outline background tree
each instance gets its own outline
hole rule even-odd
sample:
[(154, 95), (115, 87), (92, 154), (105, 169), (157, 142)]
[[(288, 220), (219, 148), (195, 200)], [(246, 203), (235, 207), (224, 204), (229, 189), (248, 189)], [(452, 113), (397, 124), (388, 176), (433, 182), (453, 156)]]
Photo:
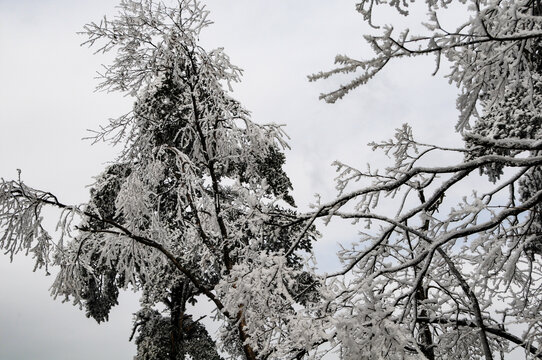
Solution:
[[(320, 96), (326, 101), (334, 102), (373, 77), (395, 58), (434, 54), (437, 60), (436, 71), (441, 67), (441, 57), (445, 58), (451, 69), (447, 77), (461, 89), (457, 104), (460, 115), (456, 128), (465, 138), (465, 147), (453, 149), (417, 141), (406, 123), (389, 141), (371, 144), (374, 150), (382, 150), (395, 160), (393, 165), (383, 170), (362, 171), (337, 161), (339, 197), (322, 205), (307, 218), (336, 217), (364, 223), (366, 227), (358, 242), (340, 252), (344, 267), (326, 278), (327, 297), (317, 319), (326, 336), (312, 335), (311, 344), (329, 343), (340, 348), (342, 358), (419, 358), (436, 359), (493, 358), (511, 351), (515, 347), (523, 347), (526, 358), (542, 358), (540, 331), (542, 320), (539, 306), (542, 269), (540, 265), (540, 204), (542, 197), (540, 185), (540, 57), (541, 22), (539, 1), (465, 1), (466, 21), (455, 30), (444, 29), (440, 21), (451, 1), (425, 1), (429, 14), (425, 34), (411, 35), (408, 29), (396, 35), (394, 27), (387, 24), (380, 35), (366, 37), (377, 55), (369, 60), (356, 60), (346, 56), (336, 56), (337, 69), (310, 76), (313, 81), (344, 73), (361, 73), (338, 89)], [(366, 0), (359, 3), (356, 9), (372, 24), (375, 13), (387, 3), (404, 16), (410, 15), (407, 2)], [(463, 154), (463, 161), (443, 164), (449, 151)], [(485, 174), (490, 182), (474, 181), (476, 171)], [(353, 182), (370, 180), (367, 186), (352, 189)], [(314, 347), (306, 347), (305, 352), (314, 351)]]

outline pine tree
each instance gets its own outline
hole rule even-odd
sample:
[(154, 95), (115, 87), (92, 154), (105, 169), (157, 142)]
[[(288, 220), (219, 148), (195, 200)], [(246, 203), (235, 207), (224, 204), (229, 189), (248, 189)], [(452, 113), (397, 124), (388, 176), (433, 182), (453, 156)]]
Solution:
[[(30, 249), (37, 255), (37, 266), (53, 264), (61, 268), (53, 285), (53, 293), (86, 308), (86, 314), (99, 322), (107, 320), (110, 309), (117, 304), (119, 289), (141, 291), (141, 309), (135, 316), (134, 333), (138, 351), (137, 359), (185, 359), (187, 355), (200, 359), (220, 359), (218, 346), (200, 322), (187, 312), (187, 303), (196, 304), (201, 295), (216, 305), (216, 315), (225, 325), (221, 333), (222, 351), (255, 359), (275, 351), (268, 345), (279, 340), (281, 326), (289, 322), (283, 315), (294, 313), (294, 303), (314, 299), (314, 280), (305, 270), (298, 251), (310, 251), (315, 232), (313, 228), (304, 228), (292, 207), (291, 183), (282, 169), (285, 159), (282, 149), (286, 146), (280, 125), (257, 125), (250, 119), (249, 112), (224, 89), (240, 79), (241, 70), (232, 65), (222, 49), (207, 51), (198, 45), (198, 34), (210, 23), (206, 9), (197, 1), (179, 0), (174, 8), (150, 0), (123, 0), (120, 5), (120, 14), (112, 20), (107, 19), (86, 25), (87, 45), (99, 46), (98, 52), (117, 51), (115, 59), (102, 76), (100, 89), (125, 92), (136, 99), (132, 111), (101, 128), (94, 138), (124, 145), (121, 155), (96, 178), (89, 203), (71, 207), (62, 203), (54, 195), (30, 188), (20, 181), (2, 181), (0, 195), (0, 227), (3, 231), (0, 246), (11, 254)], [(64, 209), (60, 224), (63, 239), (51, 249), (51, 237), (41, 224), (41, 209), (49, 205)], [(252, 308), (264, 299), (276, 302), (276, 309)], [(243, 285), (247, 272), (260, 279), (249, 288)], [(265, 322), (283, 323), (272, 332), (265, 330)], [(74, 231), (72, 224), (78, 216), (81, 220)], [(255, 298), (264, 293), (266, 298)]]

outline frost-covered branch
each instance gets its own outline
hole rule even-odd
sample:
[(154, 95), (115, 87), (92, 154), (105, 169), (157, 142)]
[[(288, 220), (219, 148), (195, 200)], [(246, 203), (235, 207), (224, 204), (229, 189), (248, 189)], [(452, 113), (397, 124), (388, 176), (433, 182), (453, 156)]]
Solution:
[[(72, 212), (87, 219), (86, 221), (93, 220), (103, 222), (118, 231), (106, 231), (110, 234), (119, 237), (127, 237), (142, 245), (155, 249), (161, 253), (180, 271), (192, 282), (194, 286), (213, 302), (221, 311), (225, 308), (217, 297), (199, 281), (196, 276), (183, 266), (175, 256), (162, 245), (151, 239), (138, 235), (111, 219), (102, 218), (95, 214), (86, 210), (82, 210), (78, 207), (64, 204), (58, 201), (57, 197), (50, 193), (37, 190), (30, 188), (21, 182), (3, 182), (0, 189), (3, 194), (0, 204), (0, 208), (2, 216), (0, 226), (5, 229), (0, 243), (12, 259), (18, 251), (35, 252), (38, 259), (47, 259), (48, 249), (52, 244), (40, 244), (45, 241), (51, 242), (52, 238), (41, 224), (42, 219), (41, 214), (43, 206), (47, 205)], [(86, 226), (77, 226), (78, 231), (94, 233), (103, 232), (107, 230), (95, 230)], [(61, 233), (69, 235), (71, 222), (62, 224)], [(47, 249), (38, 253), (38, 247)], [(230, 316), (226, 311), (225, 316)], [(36, 230), (30, 231), (31, 227)], [(64, 246), (59, 243), (59, 247)], [(37, 246), (34, 242), (38, 242)]]
[[(539, 235), (533, 234), (533, 221), (538, 218), (539, 205), (542, 201), (542, 189), (536, 187), (518, 198), (517, 190), (513, 190), (515, 201), (507, 201), (509, 188), (521, 188), (529, 173), (542, 165), (536, 141), (496, 141), (505, 152), (497, 150), (476, 153), (481, 145), (469, 145), (464, 149), (444, 150), (414, 141), (409, 128), (402, 128), (402, 135), (393, 140), (373, 145), (373, 149), (386, 151), (395, 164), (381, 173), (374, 171), (362, 172), (340, 163), (343, 170), (337, 179), (340, 195), (332, 201), (322, 204), (313, 212), (305, 215), (305, 226), (322, 217), (327, 222), (340, 218), (365, 223), (367, 229), (360, 233), (359, 240), (339, 252), (343, 267), (328, 276), (324, 286), (328, 289), (326, 311), (332, 310), (329, 316), (342, 319), (328, 329), (338, 333), (336, 337), (344, 350), (353, 338), (360, 342), (360, 331), (374, 338), (379, 331), (386, 331), (382, 338), (399, 358), (418, 346), (413, 352), (435, 359), (444, 353), (459, 351), (456, 356), (462, 357), (459, 344), (475, 343), (479, 356), (490, 360), (506, 341), (517, 343), (518, 337), (498, 337), (486, 328), (494, 329), (494, 323), (486, 324), (487, 315), (496, 312), (491, 309), (501, 301), (513, 307), (519, 295), (514, 289), (532, 288), (533, 274), (540, 280), (540, 267), (533, 271), (534, 262), (529, 252)], [(480, 196), (474, 188), (471, 195), (460, 200), (450, 194), (472, 181), (474, 174), (497, 166), (503, 169), (494, 189), (488, 192), (483, 184)], [(465, 160), (452, 165), (438, 166), (426, 165), (428, 152), (424, 149), (465, 153)], [(453, 314), (473, 319), (469, 329), (440, 329), (438, 323), (420, 322), (416, 319), (449, 317)], [(346, 319), (360, 315), (379, 318), (380, 325), (356, 325)], [(530, 332), (521, 343), (536, 347), (536, 332)], [(383, 320), (391, 318), (401, 335), (390, 335), (389, 323)], [(513, 318), (519, 323), (523, 322), (525, 313), (518, 309)], [(381, 306), (382, 312), (367, 314), (366, 307)], [(522, 304), (533, 304), (537, 301), (524, 295), (520, 296)], [(371, 182), (359, 189), (347, 191), (361, 181)], [(368, 344), (356, 348), (358, 354), (371, 348)], [(350, 324), (341, 331), (336, 327), (346, 322)], [(530, 276), (524, 275), (528, 264)], [(503, 333), (509, 333), (503, 322)], [(400, 342), (395, 336), (401, 337), (407, 342)]]
[[(536, 57), (539, 50), (539, 40), (542, 36), (542, 22), (538, 8), (534, 5), (537, 1), (486, 1), (468, 0), (463, 9), (469, 19), (452, 31), (443, 28), (438, 16), (447, 16), (446, 11), (451, 2), (443, 1), (425, 1), (430, 13), (427, 21), (423, 22), (427, 33), (412, 35), (408, 28), (398, 34), (392, 25), (385, 25), (380, 35), (364, 35), (376, 55), (369, 60), (356, 60), (344, 55), (336, 56), (335, 63), (339, 66), (332, 70), (318, 73), (308, 76), (311, 81), (328, 78), (338, 74), (353, 74), (354, 78), (338, 89), (322, 94), (320, 98), (332, 103), (340, 99), (352, 90), (366, 83), (384, 68), (391, 60), (406, 57), (434, 54), (436, 61), (435, 74), (441, 66), (441, 57), (447, 59), (451, 69), (446, 76), (462, 90), (456, 105), (461, 113), (457, 125), (458, 130), (468, 129), (471, 117), (478, 117), (478, 108), (481, 101), (493, 104), (504, 99), (505, 84), (524, 84), (532, 89), (536, 80), (537, 62)], [(359, 2), (357, 9), (371, 25), (373, 18), (373, 14), (386, 3), (394, 7), (400, 14), (410, 19), (408, 2), (400, 5), (398, 1), (385, 2), (370, 0)], [(528, 99), (533, 104), (533, 90)]]

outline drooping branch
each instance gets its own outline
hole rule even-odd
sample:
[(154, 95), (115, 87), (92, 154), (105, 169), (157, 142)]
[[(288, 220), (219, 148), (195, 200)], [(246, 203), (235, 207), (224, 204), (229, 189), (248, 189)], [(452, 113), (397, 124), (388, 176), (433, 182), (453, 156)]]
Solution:
[[(25, 191), (21, 183), (19, 186), (12, 189), (11, 193), (14, 199), (22, 197), (29, 201), (52, 206), (61, 209), (73, 211), (85, 217), (106, 223), (112, 227), (118, 230), (118, 232), (109, 232), (119, 236), (125, 236), (133, 240), (142, 245), (156, 249), (161, 253), (181, 272), (189, 279), (196, 288), (200, 291), (210, 300), (214, 303), (218, 310), (222, 311), (226, 317), (230, 318), (231, 316), (224, 308), (222, 303), (210, 290), (199, 281), (195, 275), (179, 262), (179, 260), (168, 250), (162, 245), (153, 240), (143, 236), (137, 235), (122, 225), (115, 221), (107, 218), (103, 218), (93, 213), (86, 210), (82, 210), (74, 206), (67, 205), (58, 201), (57, 197), (49, 193), (45, 192), (42, 194), (49, 194), (49, 196), (39, 195), (41, 196), (35, 196), (27, 191)], [(80, 227), (79, 230), (83, 231), (92, 232), (91, 228)]]

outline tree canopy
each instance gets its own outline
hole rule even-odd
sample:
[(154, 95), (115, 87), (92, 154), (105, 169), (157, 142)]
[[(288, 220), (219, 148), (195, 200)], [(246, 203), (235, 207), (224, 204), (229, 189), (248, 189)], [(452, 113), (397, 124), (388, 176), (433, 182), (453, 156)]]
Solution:
[[(60, 269), (52, 293), (85, 308), (87, 316), (105, 322), (121, 288), (141, 291), (141, 310), (135, 315), (133, 335), (138, 348), (138, 359), (234, 358), (261, 359), (320, 359), (333, 354), (341, 359), (492, 359), (520, 347), (528, 358), (542, 358), (541, 268), (542, 244), (542, 179), (539, 42), (542, 35), (541, 3), (534, 0), (516, 1), (466, 0), (456, 4), (446, 0), (425, 0), (429, 14), (421, 35), (389, 25), (377, 28), (378, 12), (387, 7), (408, 18), (412, 3), (397, 1), (363, 0), (355, 8), (381, 34), (365, 36), (375, 52), (367, 61), (337, 55), (337, 68), (309, 76), (313, 82), (343, 74), (344, 85), (320, 97), (333, 104), (384, 70), (388, 62), (421, 55), (435, 55), (437, 72), (446, 70), (449, 81), (459, 87), (457, 131), (463, 136), (464, 146), (453, 148), (418, 140), (409, 124), (397, 129), (392, 139), (370, 144), (374, 151), (382, 151), (392, 159), (390, 167), (361, 170), (337, 160), (337, 198), (320, 201), (310, 213), (297, 213), (288, 175), (282, 169), (286, 144), (282, 127), (273, 124), (259, 125), (230, 93), (231, 84), (240, 80), (241, 70), (232, 64), (222, 49), (207, 51), (198, 44), (199, 33), (210, 24), (205, 7), (197, 1), (179, 0), (169, 7), (153, 0), (122, 0), (117, 17), (85, 25), (86, 43), (101, 52), (117, 51), (114, 61), (101, 76), (100, 90), (124, 92), (135, 99), (132, 111), (102, 127), (94, 136), (122, 147), (122, 153), (97, 177), (88, 202), (77, 206), (62, 203), (56, 195), (27, 186), (22, 180), (0, 181), (0, 246), (7, 254), (32, 253), (38, 267), (56, 266)], [(356, 241), (343, 244), (338, 256), (342, 266), (332, 273), (320, 273), (313, 263), (312, 246), (318, 235), (314, 223), (320, 218), (326, 223), (344, 218), (360, 231)], [(187, 311), (186, 303), (196, 303), (206, 297), (215, 307), (214, 317), (223, 326), (216, 337)], [(42, 224), (42, 210), (49, 205), (61, 209), (60, 238), (56, 242)], [(450, 6), (462, 6), (466, 20), (455, 29), (446, 29), (440, 20)], [(458, 161), (445, 163), (447, 153), (457, 154)]]

